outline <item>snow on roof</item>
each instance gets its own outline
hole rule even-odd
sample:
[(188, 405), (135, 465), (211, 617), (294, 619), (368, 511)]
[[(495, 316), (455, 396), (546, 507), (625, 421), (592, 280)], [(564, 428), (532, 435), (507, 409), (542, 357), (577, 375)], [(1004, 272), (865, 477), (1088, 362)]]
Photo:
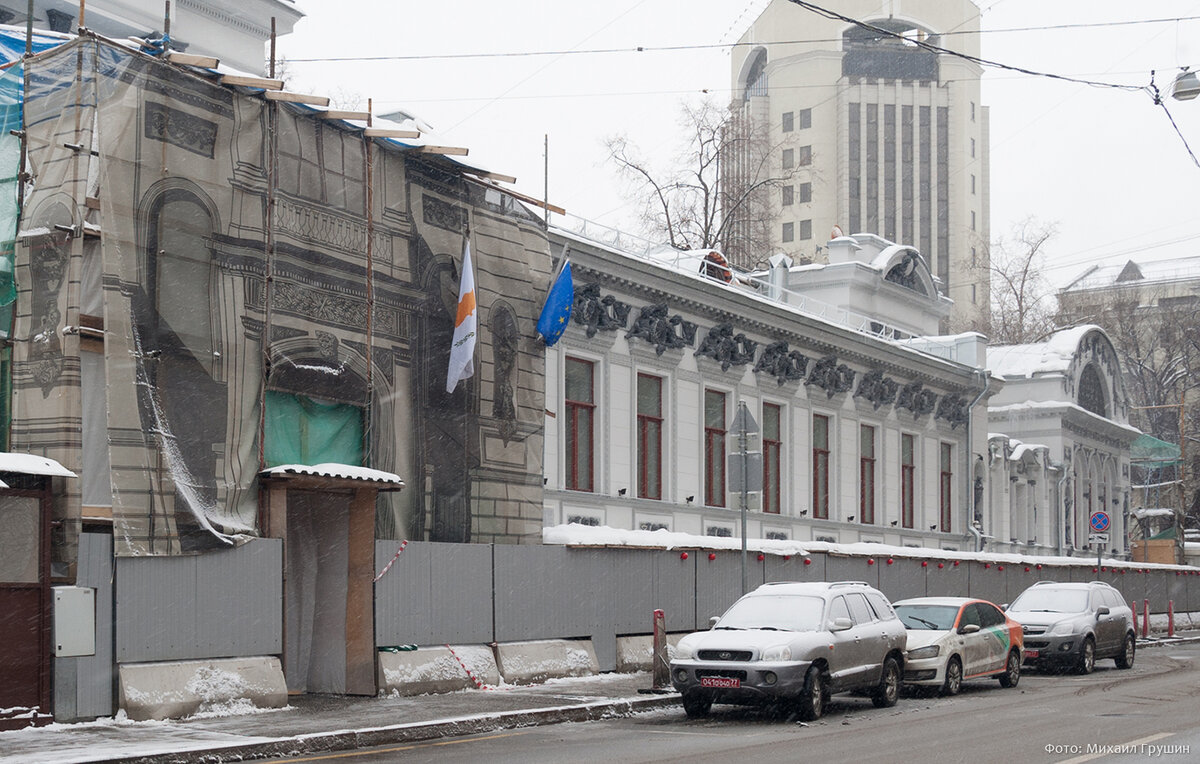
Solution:
[[(921, 547), (907, 547), (868, 542), (839, 543), (746, 538), (747, 550), (780, 556), (807, 556), (815, 551), (837, 556), (892, 557), (909, 559), (971, 561), (1005, 564), (1077, 565), (1084, 563), (1084, 558), (949, 550)], [(670, 550), (741, 550), (742, 539), (737, 537), (719, 537), (672, 532), (663, 529), (652, 531), (618, 529), (605, 526), (596, 527), (572, 523), (543, 527), (543, 544), (573, 547), (613, 547)], [(1138, 563), (1141, 568), (1175, 569), (1180, 566), (1166, 564)], [(1105, 558), (1104, 564), (1119, 567), (1129, 565), (1128, 561)]]
[(268, 476), (305, 475), (311, 476), (329, 477), (370, 482), (384, 483), (401, 487), (405, 485), (403, 479), (393, 473), (368, 468), (336, 463), (324, 463), (315, 465), (302, 465), (296, 464), (282, 465), (265, 470), (260, 474)]
[(1174, 517), (1176, 511), (1171, 508), (1138, 508), (1131, 511), (1132, 514), (1139, 519), (1153, 517), (1165, 517), (1167, 516)]
[[(1094, 266), (1079, 276), (1061, 291), (1065, 292), (1112, 287), (1121, 284), (1142, 285), (1153, 282), (1166, 282), (1194, 280), (1200, 276), (1200, 256), (1185, 257), (1146, 261), (1125, 260), (1115, 264)], [(1121, 276), (1128, 270), (1129, 274), (1122, 281)], [(1142, 278), (1135, 278), (1139, 272)]]
[(0, 472), (47, 476), (78, 477), (75, 473), (67, 469), (55, 460), (38, 455), (23, 453), (0, 453)]
[(1030, 378), (1040, 374), (1065, 373), (1078, 351), (1080, 342), (1088, 332), (1101, 329), (1097, 326), (1088, 324), (1057, 331), (1045, 342), (1026, 344), (993, 346), (988, 348), (988, 367), (993, 374), (1007, 378)]

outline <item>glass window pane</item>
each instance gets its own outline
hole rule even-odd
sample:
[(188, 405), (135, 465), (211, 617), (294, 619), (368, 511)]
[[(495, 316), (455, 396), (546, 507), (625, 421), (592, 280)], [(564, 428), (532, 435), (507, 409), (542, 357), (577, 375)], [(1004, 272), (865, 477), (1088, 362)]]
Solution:
[(764, 404), (762, 413), (763, 419), (762, 432), (764, 438), (777, 441), (780, 440), (780, 407), (772, 404)]
[(568, 400), (589, 403), (593, 402), (593, 363), (573, 358), (567, 358), (566, 363), (566, 380), (565, 395)]
[(813, 423), (814, 448), (828, 449), (828, 418), (823, 416), (818, 415), (814, 416)]
[(637, 385), (637, 412), (641, 415), (660, 417), (662, 413), (661, 400), (662, 378), (639, 374)]
[(725, 426), (725, 405), (726, 397), (725, 393), (710, 390), (706, 390), (705, 395), (705, 427), (724, 430)]

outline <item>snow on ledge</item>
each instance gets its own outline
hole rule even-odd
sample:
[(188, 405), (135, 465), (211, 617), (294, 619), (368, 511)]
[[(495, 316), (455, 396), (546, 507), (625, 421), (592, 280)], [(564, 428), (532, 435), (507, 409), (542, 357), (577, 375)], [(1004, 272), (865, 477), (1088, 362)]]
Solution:
[(1171, 508), (1138, 508), (1131, 510), (1131, 514), (1139, 519), (1151, 517), (1174, 517), (1176, 511)]
[(0, 472), (62, 477), (78, 477), (75, 473), (67, 469), (55, 460), (34, 454), (5, 452), (0, 454)]
[[(1084, 553), (1073, 557), (991, 552), (958, 551), (924, 547), (908, 547), (869, 542), (838, 543), (747, 538), (747, 550), (782, 556), (805, 556), (818, 552), (836, 556), (889, 557), (926, 560), (950, 560), (1010, 564), (1032, 564), (1066, 566), (1095, 565), (1097, 559)], [(573, 523), (543, 527), (543, 544), (572, 547), (633, 548), (669, 550), (741, 550), (740, 537), (717, 537), (673, 532), (663, 529), (652, 531), (618, 529), (606, 526), (589, 526)], [(1118, 568), (1131, 568), (1173, 570), (1194, 567), (1167, 564), (1138, 562), (1105, 558), (1101, 564)]]
[(405, 485), (403, 479), (393, 473), (368, 468), (336, 463), (323, 463), (314, 465), (304, 465), (296, 464), (282, 465), (265, 470), (261, 474), (265, 476), (281, 477), (291, 475), (303, 475), (339, 478), (390, 484), (402, 487)]

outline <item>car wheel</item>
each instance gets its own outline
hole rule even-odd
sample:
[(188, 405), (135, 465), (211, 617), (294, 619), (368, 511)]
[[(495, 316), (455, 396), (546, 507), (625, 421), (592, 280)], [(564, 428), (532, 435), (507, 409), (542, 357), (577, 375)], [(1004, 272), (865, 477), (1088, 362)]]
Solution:
[(1020, 654), (1016, 649), (1009, 652), (1005, 671), (999, 677), (999, 682), (1002, 687), (1009, 688), (1017, 686), (1020, 679), (1022, 662)]
[(816, 666), (811, 666), (806, 675), (801, 695), (797, 699), (797, 706), (798, 716), (801, 721), (813, 721), (819, 719), (823, 713), (826, 695), (825, 683), (820, 669)]
[(894, 706), (898, 700), (901, 675), (899, 665), (894, 657), (889, 656), (885, 659), (880, 683), (872, 695), (872, 701), (875, 707), (882, 708)]
[(961, 688), (962, 679), (963, 675), (961, 662), (958, 656), (952, 656), (947, 663), (944, 683), (941, 689), (942, 696), (953, 696), (958, 694)]
[(1135, 659), (1136, 647), (1136, 641), (1133, 634), (1129, 632), (1126, 636), (1122, 653), (1115, 658), (1115, 664), (1118, 669), (1128, 669), (1132, 667)]
[(1093, 639), (1090, 636), (1085, 638), (1075, 667), (1077, 673), (1085, 675), (1091, 673), (1094, 668), (1095, 660), (1095, 647)]
[(681, 697), (686, 716), (693, 719), (706, 717), (711, 709), (712, 699), (706, 696), (694, 693), (686, 693)]

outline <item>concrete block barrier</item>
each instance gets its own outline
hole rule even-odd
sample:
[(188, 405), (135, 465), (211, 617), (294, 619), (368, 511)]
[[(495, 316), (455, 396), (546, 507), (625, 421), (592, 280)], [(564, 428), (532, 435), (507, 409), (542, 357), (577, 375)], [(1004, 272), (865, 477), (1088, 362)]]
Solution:
[[(617, 637), (616, 660), (616, 672), (631, 673), (642, 671), (651, 671), (653, 667), (653, 634)], [(668, 660), (673, 655), (675, 646), (685, 633), (667, 634), (668, 648)]]
[(598, 662), (592, 642), (588, 640), (540, 640), (536, 641), (502, 643), (495, 647), (496, 661), (501, 676), (507, 684), (533, 684), (556, 678), (586, 676), (599, 674)]
[(198, 713), (249, 710), (253, 708), (283, 708), (287, 703), (287, 689), (280, 661), (271, 655), (240, 658), (123, 664), (118, 665), (119, 706), (131, 720), (140, 721), (187, 717)]
[(435, 646), (400, 652), (380, 651), (378, 665), (378, 686), (381, 694), (413, 695), (448, 692), (477, 688), (479, 684), (496, 685), (501, 681), (495, 656), (489, 646)]

